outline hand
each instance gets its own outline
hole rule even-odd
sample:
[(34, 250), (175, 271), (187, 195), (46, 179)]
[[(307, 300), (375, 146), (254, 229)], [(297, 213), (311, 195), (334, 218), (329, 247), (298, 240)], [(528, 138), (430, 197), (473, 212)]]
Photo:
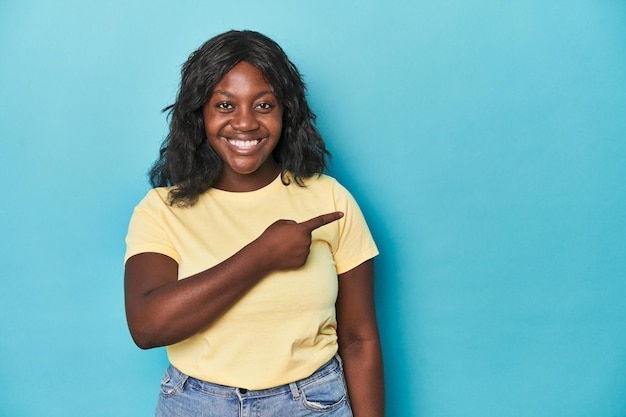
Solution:
[(299, 268), (305, 264), (310, 251), (310, 246), (312, 241), (311, 236), (313, 230), (342, 218), (344, 214), (341, 212), (332, 212), (312, 218), (303, 222), (299, 223), (292, 220), (279, 220), (269, 226), (257, 240), (256, 242), (260, 244), (263, 252), (268, 258), (270, 270), (283, 270)]

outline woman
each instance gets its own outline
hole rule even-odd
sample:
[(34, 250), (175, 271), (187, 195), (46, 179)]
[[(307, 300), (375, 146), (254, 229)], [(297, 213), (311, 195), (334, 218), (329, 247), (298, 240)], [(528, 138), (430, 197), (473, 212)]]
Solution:
[(323, 174), (328, 153), (313, 123), (315, 117), (308, 107), (301, 75), (276, 43), (255, 31), (230, 31), (207, 41), (183, 66), (180, 90), (171, 110), (170, 130), (150, 175), (153, 188), (135, 209), (129, 227), (125, 265), (125, 295), (127, 319), (133, 339), (143, 349), (166, 345), (171, 365), (164, 374), (156, 415), (161, 416), (350, 416), (383, 416), (384, 408), (382, 360), (374, 307), (373, 284), (374, 276), (373, 259), (378, 253), (358, 206), (347, 191), (333, 179)]

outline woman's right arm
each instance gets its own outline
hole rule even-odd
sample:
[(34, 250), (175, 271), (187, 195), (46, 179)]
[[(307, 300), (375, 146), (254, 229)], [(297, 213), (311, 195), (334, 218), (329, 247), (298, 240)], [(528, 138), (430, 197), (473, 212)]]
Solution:
[(170, 257), (156, 253), (142, 253), (128, 258), (125, 268), (125, 302), (128, 325), (134, 341), (140, 348), (145, 349), (177, 343), (191, 336), (209, 325), (232, 306), (242, 296), (259, 281), (272, 271), (294, 269), (304, 265), (308, 256), (311, 242), (311, 232), (315, 229), (343, 217), (342, 213), (336, 212), (319, 216), (302, 223), (286, 220), (279, 220), (266, 229), (261, 236), (218, 265), (182, 280), (178, 280), (178, 264)]

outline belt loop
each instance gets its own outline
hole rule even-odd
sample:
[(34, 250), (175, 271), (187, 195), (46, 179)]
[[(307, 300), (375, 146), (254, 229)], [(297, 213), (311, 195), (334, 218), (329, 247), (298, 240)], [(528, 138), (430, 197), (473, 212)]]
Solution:
[(343, 361), (339, 355), (340, 354), (336, 353), (334, 359), (335, 357), (335, 359), (338, 363), (340, 368), (343, 369)]
[(294, 400), (298, 400), (300, 397), (300, 392), (295, 382), (293, 382), (289, 384), (290, 389)]

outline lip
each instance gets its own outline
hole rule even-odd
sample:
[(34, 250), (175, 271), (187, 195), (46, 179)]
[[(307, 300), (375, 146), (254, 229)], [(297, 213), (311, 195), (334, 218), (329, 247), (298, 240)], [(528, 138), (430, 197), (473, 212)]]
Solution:
[(246, 155), (255, 153), (259, 148), (263, 146), (267, 138), (248, 138), (226, 137), (221, 137), (222, 141), (227, 145), (229, 149), (235, 153), (242, 155)]

